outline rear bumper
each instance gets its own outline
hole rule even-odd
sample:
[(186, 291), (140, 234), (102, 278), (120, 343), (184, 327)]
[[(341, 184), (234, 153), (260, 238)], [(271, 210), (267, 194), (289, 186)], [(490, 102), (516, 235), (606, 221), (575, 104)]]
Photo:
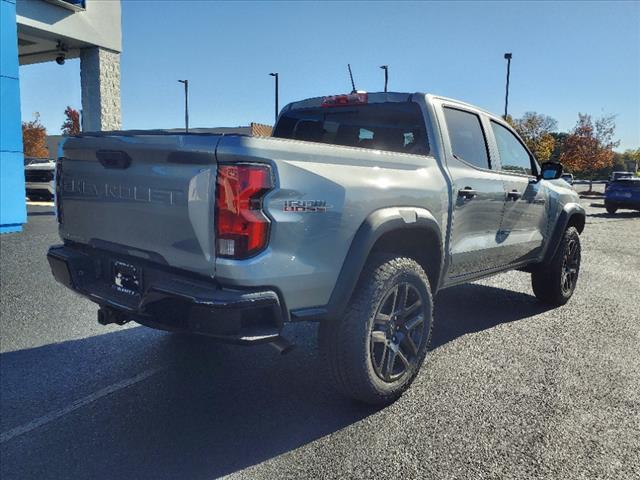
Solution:
[[(57, 281), (108, 310), (124, 321), (130, 320), (153, 328), (198, 334), (213, 337), (223, 341), (246, 344), (268, 342), (277, 338), (280, 334), (284, 320), (283, 308), (276, 292), (268, 289), (240, 290), (225, 289), (212, 280), (197, 278), (189, 274), (138, 259), (123, 258), (101, 250), (85, 247), (54, 246), (50, 248), (47, 256), (53, 275)], [(143, 286), (140, 294), (128, 294), (117, 290), (112, 282), (110, 264), (115, 260), (130, 262), (138, 266), (142, 272)]]

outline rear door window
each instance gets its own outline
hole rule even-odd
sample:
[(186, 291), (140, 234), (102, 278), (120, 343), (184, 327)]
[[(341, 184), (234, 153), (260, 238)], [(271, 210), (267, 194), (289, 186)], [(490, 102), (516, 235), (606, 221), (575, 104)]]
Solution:
[(452, 150), (455, 157), (467, 163), (479, 168), (489, 169), (490, 165), (486, 140), (481, 124), (479, 116), (470, 112), (448, 107), (443, 108)]
[(388, 102), (386, 103), (333, 107), (325, 107), (293, 110), (282, 114), (274, 130), (274, 137), (348, 146), (424, 155), (429, 154), (429, 146), (424, 119), (418, 105), (412, 102), (397, 103)]

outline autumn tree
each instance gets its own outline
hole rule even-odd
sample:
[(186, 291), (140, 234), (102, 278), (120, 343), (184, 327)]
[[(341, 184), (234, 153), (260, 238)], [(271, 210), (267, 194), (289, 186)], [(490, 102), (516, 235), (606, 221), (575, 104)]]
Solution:
[(619, 145), (619, 141), (614, 141), (615, 127), (615, 116), (605, 116), (593, 121), (591, 115), (579, 113), (577, 123), (573, 130), (565, 139), (563, 151), (559, 160), (572, 171), (584, 173), (590, 180), (589, 190), (592, 190), (593, 177), (597, 171), (611, 166), (614, 161), (614, 155), (613, 148)]
[(640, 148), (635, 149), (628, 149), (623, 152), (620, 156), (621, 163), (623, 167), (623, 169), (632, 171), (637, 172), (640, 165)]
[(557, 121), (551, 117), (535, 112), (525, 112), (521, 119), (507, 119), (525, 142), (528, 147), (537, 159), (542, 162), (548, 161), (554, 152), (555, 140), (552, 134), (557, 128)]
[(40, 123), (40, 116), (37, 111), (34, 115), (34, 120), (26, 122), (22, 122), (22, 130), (24, 154), (26, 157), (41, 158), (49, 158), (49, 152), (46, 143), (46, 128)]
[(62, 134), (67, 136), (76, 135), (80, 135), (80, 116), (79, 112), (70, 106), (67, 106), (64, 112), (65, 120), (61, 127)]

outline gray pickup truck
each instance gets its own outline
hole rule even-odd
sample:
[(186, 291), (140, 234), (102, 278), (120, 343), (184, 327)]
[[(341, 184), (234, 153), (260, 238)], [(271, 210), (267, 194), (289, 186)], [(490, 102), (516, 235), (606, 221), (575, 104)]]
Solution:
[(539, 164), (515, 132), (500, 118), (463, 102), (421, 93), (355, 93), (292, 102), (281, 111), (272, 137), (136, 131), (87, 134), (70, 138), (62, 145), (56, 172), (57, 217), (63, 245), (50, 247), (48, 258), (55, 279), (99, 305), (98, 320), (103, 324), (133, 321), (155, 328), (205, 335), (225, 341), (248, 344), (269, 342), (284, 351), (291, 346), (281, 335), (284, 322), (320, 321), (319, 345), (331, 382), (342, 394), (379, 405), (393, 401), (411, 384), (425, 358), (433, 326), (433, 299), (438, 290), (513, 269), (531, 272), (534, 293), (541, 301), (558, 306), (567, 302), (575, 289), (580, 266), (580, 236), (585, 224), (585, 213), (575, 192), (562, 180), (560, 164)]

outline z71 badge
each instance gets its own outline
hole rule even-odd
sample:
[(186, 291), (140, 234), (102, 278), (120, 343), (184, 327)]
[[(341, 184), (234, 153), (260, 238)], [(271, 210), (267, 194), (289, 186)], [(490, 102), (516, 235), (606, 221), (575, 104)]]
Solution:
[(326, 212), (330, 207), (330, 205), (327, 205), (326, 201), (320, 200), (288, 200), (284, 202), (283, 210), (286, 212)]

